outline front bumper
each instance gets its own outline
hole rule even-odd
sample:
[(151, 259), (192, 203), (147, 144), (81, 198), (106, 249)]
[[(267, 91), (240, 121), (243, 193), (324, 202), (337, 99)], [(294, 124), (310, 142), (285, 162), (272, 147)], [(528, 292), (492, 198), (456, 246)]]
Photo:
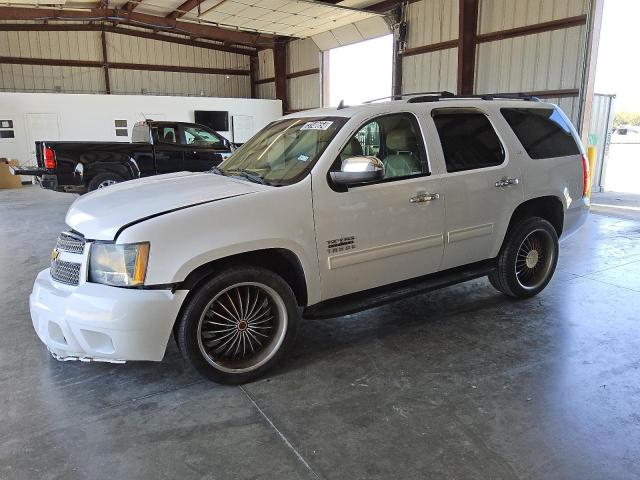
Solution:
[(86, 282), (76, 286), (68, 286), (53, 281), (48, 269), (40, 272), (36, 279), (30, 298), (30, 308), (33, 325), (40, 339), (57, 359), (89, 360), (119, 362), (130, 360), (143, 360), (158, 361), (162, 360), (171, 331), (187, 291), (179, 290), (173, 293), (169, 290), (126, 289)]

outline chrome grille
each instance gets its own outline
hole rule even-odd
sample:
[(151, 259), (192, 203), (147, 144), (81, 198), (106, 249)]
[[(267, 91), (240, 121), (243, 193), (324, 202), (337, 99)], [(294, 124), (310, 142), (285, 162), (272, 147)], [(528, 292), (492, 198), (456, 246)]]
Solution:
[(51, 263), (50, 272), (52, 278), (56, 281), (71, 285), (78, 285), (80, 276), (81, 264), (54, 259)]
[(62, 232), (57, 239), (56, 248), (58, 250), (79, 254), (83, 253), (85, 242), (85, 238), (66, 232)]

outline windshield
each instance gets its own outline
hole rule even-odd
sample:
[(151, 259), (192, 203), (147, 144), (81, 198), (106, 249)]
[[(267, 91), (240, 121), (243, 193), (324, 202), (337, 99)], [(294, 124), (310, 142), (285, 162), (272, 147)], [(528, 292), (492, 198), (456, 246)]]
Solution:
[(309, 117), (280, 120), (268, 125), (235, 152), (219, 166), (218, 172), (227, 175), (238, 175), (249, 180), (257, 180), (268, 185), (287, 185), (297, 182), (308, 173), (338, 131), (349, 119), (342, 117)]

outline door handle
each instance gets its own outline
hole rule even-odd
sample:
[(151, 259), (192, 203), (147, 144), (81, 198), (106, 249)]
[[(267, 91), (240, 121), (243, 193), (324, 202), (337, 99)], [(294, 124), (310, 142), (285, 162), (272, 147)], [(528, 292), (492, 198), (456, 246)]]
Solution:
[(519, 178), (511, 178), (503, 177), (503, 178), (495, 182), (495, 187), (502, 188), (504, 188), (513, 185), (518, 185), (519, 183)]
[(410, 203), (422, 203), (427, 202), (441, 198), (439, 197), (441, 196), (437, 193), (418, 193), (416, 196), (410, 197)]

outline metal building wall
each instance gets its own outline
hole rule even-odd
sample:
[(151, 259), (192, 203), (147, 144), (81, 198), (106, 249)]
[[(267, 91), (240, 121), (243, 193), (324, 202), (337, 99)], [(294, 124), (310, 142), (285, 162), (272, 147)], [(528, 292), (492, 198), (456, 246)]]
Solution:
[[(258, 56), (256, 77), (258, 81), (266, 79), (273, 79), (275, 75), (274, 66), (274, 59), (273, 50), (269, 49), (258, 51)], [(266, 99), (276, 99), (275, 82), (272, 80), (266, 83), (258, 83), (256, 86), (256, 94), (257, 98)]]
[[(585, 54), (587, 27), (583, 25), (551, 31), (478, 44), (476, 59), (475, 93), (534, 91), (577, 89), (581, 87)], [(478, 34), (483, 34), (587, 14), (589, 9), (589, 0), (534, 0), (513, 2), (506, 0), (482, 0), (480, 4)], [(579, 113), (577, 97), (559, 99), (559, 103), (575, 123)]]
[[(250, 77), (246, 75), (216, 75), (204, 74), (110, 69), (111, 93), (139, 93), (181, 95), (199, 95), (221, 97), (250, 97)], [(127, 62), (131, 63), (212, 68), (249, 69), (249, 56), (159, 41), (150, 39), (107, 33), (107, 57), (110, 62)]]
[[(99, 68), (28, 65), (14, 65), (1, 63), (0, 68), (0, 90), (23, 92), (50, 92), (59, 91), (71, 93), (80, 93), (105, 92), (104, 72)], [(101, 47), (100, 34), (96, 32), (60, 32), (54, 31), (10, 32), (0, 31), (0, 56), (34, 58), (56, 59), (99, 60), (101, 56)]]
[[(218, 75), (153, 71), (109, 69), (111, 92), (121, 94), (199, 95), (223, 97), (250, 97), (250, 77), (246, 75)], [(249, 69), (249, 56), (112, 33), (106, 33), (108, 62), (115, 62), (213, 68)], [(9, 32), (0, 31), (0, 56), (48, 59), (102, 61), (101, 33), (94, 31), (31, 31)], [(0, 90), (26, 92), (104, 93), (106, 89), (103, 68), (83, 67), (0, 64)]]
[(288, 106), (290, 110), (297, 110), (315, 108), (321, 106), (321, 82), (319, 70), (320, 64), (320, 51), (311, 39), (291, 41), (287, 47), (287, 74), (294, 74), (307, 71), (318, 70), (318, 73), (307, 74), (303, 76), (288, 78), (287, 83)]
[(406, 53), (403, 57), (403, 74), (402, 91), (406, 93), (425, 91), (456, 90), (457, 74), (457, 47), (417, 54), (409, 54), (413, 49), (427, 45), (431, 45), (458, 39), (458, 0), (423, 0), (409, 4), (407, 11), (407, 24), (408, 22)]

